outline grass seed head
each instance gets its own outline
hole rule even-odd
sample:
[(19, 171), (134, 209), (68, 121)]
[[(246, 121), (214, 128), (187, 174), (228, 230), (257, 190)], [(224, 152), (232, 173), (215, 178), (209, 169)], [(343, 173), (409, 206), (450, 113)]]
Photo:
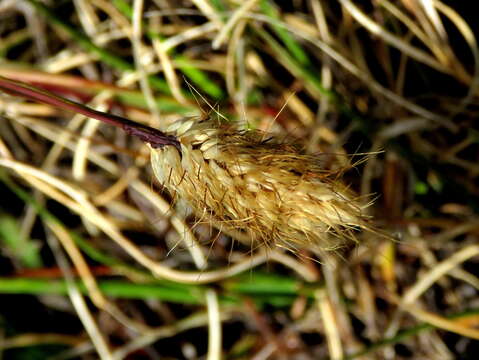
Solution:
[(261, 242), (268, 246), (282, 246), (294, 251), (301, 247), (319, 250), (332, 250), (344, 245), (348, 240), (355, 239), (354, 229), (372, 229), (364, 212), (366, 205), (340, 181), (341, 171), (328, 169), (319, 160), (320, 155), (305, 155), (295, 146), (255, 130), (244, 130), (237, 124), (225, 123), (210, 119), (187, 119), (171, 124), (166, 133), (176, 136), (181, 145), (181, 151), (172, 145), (152, 150), (152, 165), (155, 175), (163, 186), (187, 201), (199, 217), (221, 229), (243, 232), (255, 242)]
[(233, 233), (240, 231), (251, 241), (269, 246), (282, 246), (294, 251), (304, 247), (316, 250), (329, 250), (338, 248), (350, 240), (355, 240), (354, 230), (361, 229), (375, 231), (368, 223), (364, 210), (368, 206), (342, 183), (340, 177), (343, 169), (333, 170), (323, 165), (318, 156), (301, 154), (298, 147), (258, 131), (243, 129), (237, 124), (221, 122), (210, 118), (198, 119), (187, 119), (173, 123), (166, 133), (111, 114), (100, 112), (24, 83), (0, 77), (0, 90), (61, 108), (74, 111), (119, 127), (149, 144), (152, 152), (152, 166), (157, 179), (173, 193), (187, 201), (202, 221), (211, 223), (221, 230), (228, 230)]

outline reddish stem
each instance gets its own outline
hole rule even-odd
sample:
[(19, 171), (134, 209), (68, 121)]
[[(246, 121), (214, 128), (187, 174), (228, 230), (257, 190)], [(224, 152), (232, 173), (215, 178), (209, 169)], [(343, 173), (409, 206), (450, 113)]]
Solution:
[(25, 83), (10, 79), (0, 76), (0, 89), (8, 93), (18, 96), (18, 95), (32, 100), (75, 112), (121, 128), (128, 134), (135, 136), (148, 143), (154, 148), (159, 148), (168, 145), (172, 145), (180, 150), (180, 145), (178, 140), (173, 136), (167, 135), (159, 130), (142, 124), (137, 123), (122, 117), (98, 111), (76, 102), (64, 98), (42, 89), (29, 85)]

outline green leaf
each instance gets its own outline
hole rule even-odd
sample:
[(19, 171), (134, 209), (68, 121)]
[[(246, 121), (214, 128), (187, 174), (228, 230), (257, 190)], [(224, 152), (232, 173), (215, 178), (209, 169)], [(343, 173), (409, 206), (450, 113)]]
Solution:
[(0, 215), (0, 242), (4, 245), (11, 255), (21, 263), (21, 265), (30, 268), (37, 268), (42, 266), (42, 260), (41, 260), (39, 243), (36, 241), (22, 237), (20, 227), (17, 221), (14, 217), (7, 215)]

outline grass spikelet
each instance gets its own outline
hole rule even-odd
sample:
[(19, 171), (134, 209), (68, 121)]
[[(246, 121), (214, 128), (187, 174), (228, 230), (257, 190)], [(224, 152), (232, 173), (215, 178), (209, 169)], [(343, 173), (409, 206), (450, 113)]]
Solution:
[(254, 243), (262, 244), (268, 247), (280, 246), (295, 251), (299, 248), (310, 248), (314, 250), (332, 250), (342, 246), (348, 241), (355, 240), (354, 230), (363, 229), (376, 231), (369, 223), (364, 211), (368, 204), (362, 201), (341, 180), (341, 175), (345, 168), (331, 169), (321, 159), (321, 155), (310, 155), (302, 154), (299, 147), (257, 130), (244, 129), (238, 124), (224, 122), (207, 117), (201, 119), (189, 118), (172, 123), (166, 133), (118, 116), (97, 111), (29, 85), (0, 76), (0, 87), (3, 91), (62, 108), (75, 111), (119, 127), (149, 144), (151, 151), (151, 162), (156, 177), (170, 192), (187, 201), (201, 220), (212, 224), (221, 230), (239, 231)]
[(155, 175), (165, 187), (187, 201), (202, 220), (210, 222), (218, 228), (243, 232), (254, 241), (262, 243), (269, 247), (281, 246), (294, 251), (299, 248), (308, 248), (316, 250), (332, 250), (342, 246), (347, 242), (355, 239), (354, 229), (371, 229), (364, 211), (367, 206), (346, 186), (341, 182), (340, 176), (344, 168), (337, 170), (328, 169), (321, 160), (321, 155), (306, 155), (301, 153), (299, 147), (269, 136), (259, 131), (241, 129), (240, 125), (209, 119), (188, 119), (172, 124), (166, 132), (178, 138), (182, 150), (172, 146), (152, 149), (151, 161)]

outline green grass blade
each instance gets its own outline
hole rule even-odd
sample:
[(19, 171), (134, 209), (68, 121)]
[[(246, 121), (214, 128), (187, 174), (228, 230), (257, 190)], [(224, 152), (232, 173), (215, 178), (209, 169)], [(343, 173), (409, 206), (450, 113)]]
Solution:
[(330, 101), (337, 99), (334, 93), (323, 86), (320, 78), (314, 73), (307, 68), (303, 66), (289, 53), (287, 49), (283, 48), (280, 43), (265, 31), (256, 27), (255, 31), (271, 48), (278, 58), (289, 71), (298, 78), (303, 80), (308, 89), (318, 96), (327, 96)]
[[(220, 86), (210, 79), (206, 73), (192, 65), (187, 57), (182, 55), (175, 55), (173, 51), (169, 51), (173, 53), (172, 57), (178, 67), (192, 83), (205, 93), (212, 97), (213, 99), (218, 100), (223, 99), (225, 96), (224, 92)], [(127, 17), (131, 20), (133, 11), (130, 5), (125, 0), (113, 0), (113, 4)], [(145, 34), (151, 39), (157, 39), (161, 41), (164, 39), (160, 35), (147, 29)]]
[[(276, 34), (281, 40), (289, 51), (293, 56), (302, 66), (309, 67), (311, 63), (309, 58), (307, 54), (302, 47), (286, 29), (282, 27), (272, 24), (271, 26)], [(279, 12), (278, 11), (269, 0), (261, 0), (261, 8), (264, 14), (276, 20), (280, 20)]]
[(254, 29), (260, 37), (269, 45), (280, 61), (295, 77), (303, 80), (306, 88), (314, 95), (317, 97), (324, 96), (333, 104), (337, 107), (340, 113), (350, 119), (355, 124), (357, 129), (365, 133), (369, 134), (371, 130), (372, 124), (371, 120), (359, 114), (348, 106), (343, 100), (335, 91), (327, 89), (323, 86), (320, 77), (316, 74), (321, 72), (320, 71), (311, 69), (301, 65), (298, 61), (269, 34), (265, 31), (259, 28)]
[[(120, 71), (133, 71), (134, 67), (131, 63), (116, 55), (96, 45), (83, 33), (79, 31), (72, 25), (63, 20), (59, 17), (49, 8), (36, 0), (26, 0), (34, 6), (36, 10), (46, 17), (51, 23), (56, 25), (61, 28), (67, 33), (80, 45), (86, 50), (93, 54), (97, 55), (105, 63)], [(154, 89), (167, 94), (171, 94), (168, 84), (164, 80), (154, 76), (149, 76), (148, 78), (150, 83)]]
[[(106, 295), (119, 298), (132, 299), (157, 299), (176, 303), (187, 304), (202, 304), (204, 300), (203, 290), (189, 285), (186, 285), (181, 288), (177, 286), (173, 287), (157, 282), (149, 284), (140, 284), (117, 280), (99, 280), (98, 285), (101, 291)], [(0, 293), (9, 294), (48, 294), (65, 295), (68, 293), (66, 281), (61, 280), (30, 278), (0, 278)], [(78, 280), (76, 284), (83, 294), (88, 295), (88, 291), (82, 282)]]

